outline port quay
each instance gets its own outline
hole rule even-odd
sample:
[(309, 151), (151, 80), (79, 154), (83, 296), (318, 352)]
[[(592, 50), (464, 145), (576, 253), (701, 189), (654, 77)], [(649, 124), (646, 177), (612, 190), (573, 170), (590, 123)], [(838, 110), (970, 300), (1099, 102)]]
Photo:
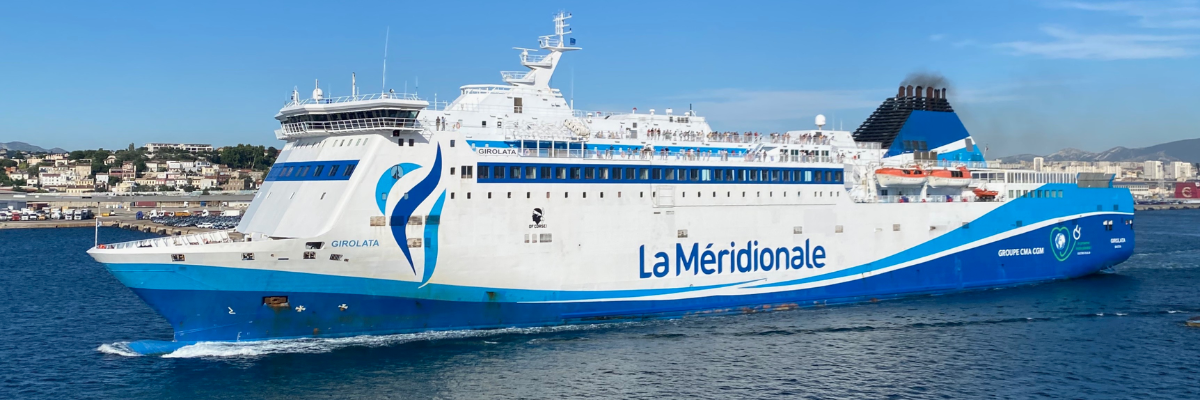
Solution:
[[(240, 215), (254, 198), (254, 192), (200, 195), (110, 195), (106, 193), (71, 194), (23, 193), (0, 193), (0, 212), (17, 213), (24, 209), (33, 217), (26, 220), (15, 220), (10, 216), (0, 221), (0, 229), (47, 228), (65, 228), (101, 226), (128, 229), (165, 235), (183, 235), (217, 230), (212, 228), (166, 226), (153, 222), (149, 218), (153, 209), (155, 215), (187, 211), (191, 215), (198, 215), (207, 210), (214, 215), (223, 213)], [(76, 210), (89, 210), (89, 219), (75, 219), (53, 218), (53, 211)], [(139, 214), (144, 218), (138, 219)]]

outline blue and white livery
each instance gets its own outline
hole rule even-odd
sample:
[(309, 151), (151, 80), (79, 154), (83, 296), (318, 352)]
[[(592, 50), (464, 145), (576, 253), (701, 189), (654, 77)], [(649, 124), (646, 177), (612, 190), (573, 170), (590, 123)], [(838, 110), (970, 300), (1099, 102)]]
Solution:
[[(534, 326), (782, 309), (1005, 286), (1083, 276), (1124, 261), (1133, 252), (1133, 202), (1128, 190), (1111, 188), (1111, 178), (989, 169), (940, 89), (904, 87), (855, 132), (818, 129), (769, 134), (714, 132), (698, 112), (667, 110), (619, 113), (575, 110), (549, 82), (562, 55), (577, 49), (566, 24), (570, 15), (558, 14), (555, 34), (541, 37), (537, 49), (519, 49), (524, 71), (502, 73), (505, 85), (464, 85), (458, 98), (444, 107), (398, 93), (328, 98), (317, 88), (310, 99), (293, 98), (278, 114), (277, 138), (287, 143), (236, 231), (100, 245), (88, 252), (174, 326), (175, 342), (140, 341), (129, 345), (140, 353), (163, 353), (196, 341), (232, 341)], [(930, 175), (880, 186), (877, 172), (887, 168)], [(936, 176), (962, 184), (930, 185)]]

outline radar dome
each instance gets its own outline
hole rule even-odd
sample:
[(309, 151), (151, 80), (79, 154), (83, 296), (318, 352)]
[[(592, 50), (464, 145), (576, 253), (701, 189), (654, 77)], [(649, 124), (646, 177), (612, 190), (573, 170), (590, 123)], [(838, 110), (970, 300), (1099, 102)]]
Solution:
[(815, 118), (815, 123), (818, 127), (818, 129), (821, 129), (826, 123), (826, 119), (824, 115), (823, 115), (818, 114)]

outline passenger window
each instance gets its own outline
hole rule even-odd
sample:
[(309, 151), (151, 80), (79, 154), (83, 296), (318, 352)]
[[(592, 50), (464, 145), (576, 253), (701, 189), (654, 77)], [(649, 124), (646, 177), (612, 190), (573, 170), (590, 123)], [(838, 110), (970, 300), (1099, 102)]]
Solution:
[(335, 176), (339, 168), (339, 165), (332, 165), (329, 172), (328, 176), (332, 177)]
[(489, 178), (490, 168), (489, 168), (485, 166), (480, 166), (480, 168), (478, 171), (478, 179), (487, 179)]
[(313, 174), (314, 177), (318, 177), (321, 176), (323, 169), (324, 166), (322, 165), (318, 165), (315, 170)]
[(555, 170), (556, 179), (564, 180), (567, 178), (566, 171), (566, 167), (556, 167)]
[(352, 164), (347, 166), (344, 173), (343, 172), (343, 176), (351, 176), (356, 166), (357, 165)]

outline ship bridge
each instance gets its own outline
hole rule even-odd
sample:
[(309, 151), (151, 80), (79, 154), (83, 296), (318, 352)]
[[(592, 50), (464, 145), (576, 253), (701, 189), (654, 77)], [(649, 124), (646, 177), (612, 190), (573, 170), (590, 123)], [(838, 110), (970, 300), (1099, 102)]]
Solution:
[(305, 137), (370, 133), (374, 131), (381, 131), (396, 136), (403, 132), (421, 131), (423, 127), (418, 118), (420, 112), (428, 106), (428, 102), (422, 100), (413, 94), (391, 92), (374, 94), (358, 94), (356, 88), (351, 96), (325, 98), (321, 90), (318, 86), (310, 99), (299, 99), (294, 89), (291, 99), (275, 117), (282, 124), (275, 132), (278, 139), (285, 140)]

